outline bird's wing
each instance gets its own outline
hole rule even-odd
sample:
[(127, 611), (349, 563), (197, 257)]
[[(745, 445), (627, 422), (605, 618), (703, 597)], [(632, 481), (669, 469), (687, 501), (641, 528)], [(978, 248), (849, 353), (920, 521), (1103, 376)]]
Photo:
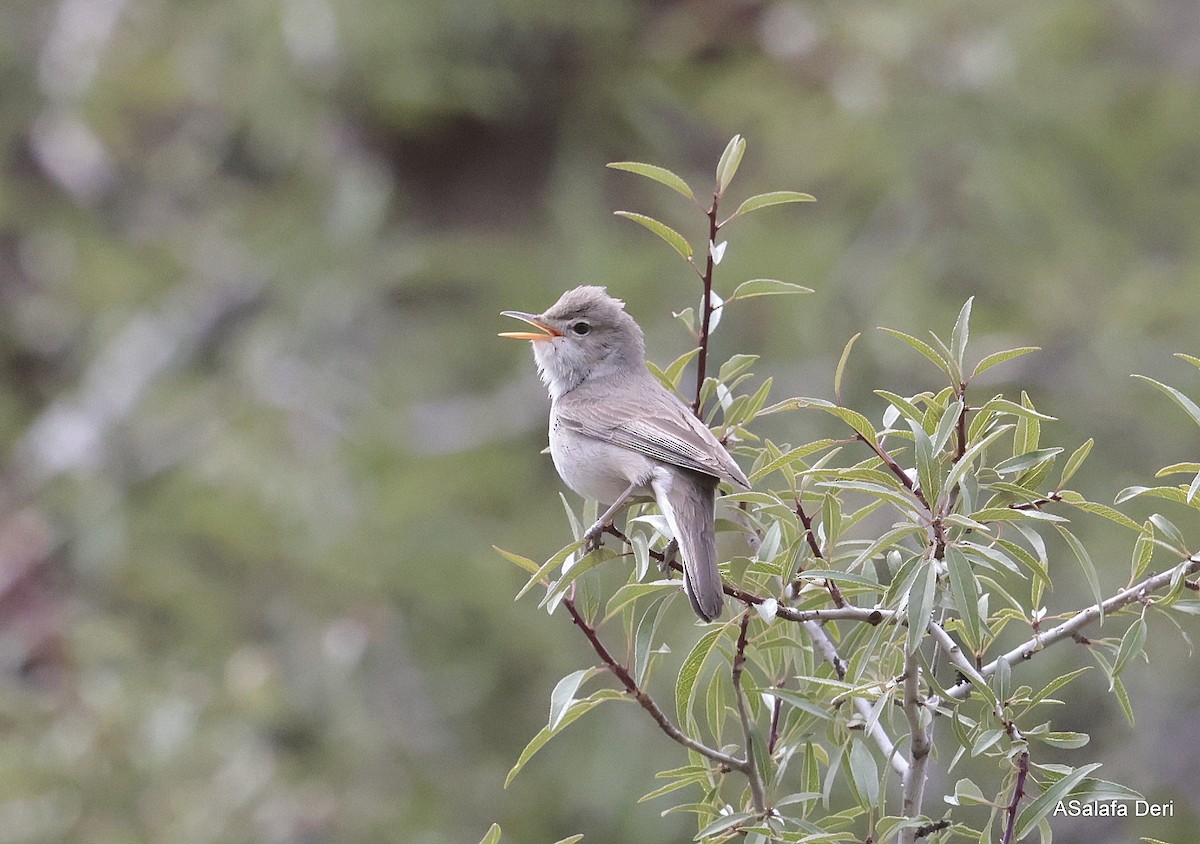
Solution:
[(557, 410), (559, 423), (578, 433), (639, 452), (662, 462), (690, 469), (746, 488), (750, 486), (748, 479), (720, 442), (683, 402), (647, 374), (645, 381), (639, 381), (636, 389), (607, 391), (601, 402), (576, 390), (561, 396)]

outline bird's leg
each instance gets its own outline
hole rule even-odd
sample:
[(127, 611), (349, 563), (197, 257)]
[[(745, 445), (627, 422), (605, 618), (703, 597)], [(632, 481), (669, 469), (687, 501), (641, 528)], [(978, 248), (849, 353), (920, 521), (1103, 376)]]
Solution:
[(677, 540), (673, 538), (664, 549), (662, 558), (659, 564), (660, 571), (665, 574), (670, 570), (672, 564), (675, 560), (679, 551), (679, 545)]
[(622, 493), (584, 534), (585, 543), (585, 550), (589, 552), (598, 549), (602, 543), (602, 535), (606, 526), (611, 522), (616, 514), (625, 507), (639, 485), (635, 481)]

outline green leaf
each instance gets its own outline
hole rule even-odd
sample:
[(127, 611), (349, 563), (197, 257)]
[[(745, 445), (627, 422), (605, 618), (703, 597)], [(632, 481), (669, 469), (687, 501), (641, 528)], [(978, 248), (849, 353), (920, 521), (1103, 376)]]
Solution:
[(1147, 634), (1147, 626), (1144, 618), (1139, 617), (1126, 631), (1122, 638), (1112, 670), (1110, 685), (1110, 692), (1113, 687), (1113, 681), (1122, 673), (1129, 661), (1143, 653)]
[(702, 636), (685, 659), (681, 667), (675, 688), (677, 716), (682, 726), (692, 722), (691, 711), (696, 689), (696, 684), (704, 664), (715, 648), (721, 636), (725, 631), (725, 627), (717, 627)]
[(922, 422), (924, 415), (914, 403), (907, 398), (885, 390), (875, 390), (874, 393), (883, 398), (896, 408), (904, 418), (911, 421)]
[(968, 560), (955, 546), (947, 546), (945, 555), (949, 572), (952, 595), (964, 627), (964, 637), (972, 655), (978, 654), (983, 635), (983, 629), (978, 610), (979, 594), (978, 585)]
[(1126, 689), (1123, 682), (1120, 678), (1113, 678), (1113, 684), (1114, 692), (1125, 716), (1131, 728), (1135, 726), (1135, 715)]
[(638, 582), (625, 584), (613, 594), (606, 605), (604, 618), (599, 624), (604, 624), (631, 603), (645, 596), (675, 592), (679, 587), (679, 581), (675, 579), (666, 579), (644, 583)]
[(1091, 670), (1091, 666), (1085, 666), (1058, 677), (1053, 680), (1035, 694), (1026, 705), (1026, 709), (1031, 709), (1043, 701), (1048, 699), (1052, 694), (1086, 672)]
[(1165, 540), (1184, 556), (1188, 555), (1186, 542), (1182, 534), (1173, 522), (1160, 514), (1155, 513), (1149, 516), (1150, 521)]
[(583, 547), (585, 540), (579, 539), (569, 545), (565, 546), (540, 567), (536, 569), (527, 582), (515, 596), (514, 601), (519, 600), (536, 584), (546, 584), (550, 581), (548, 575), (551, 570), (562, 565), (569, 556)]
[(908, 594), (907, 616), (908, 620), (907, 643), (907, 653), (914, 653), (924, 637), (932, 614), (936, 583), (936, 571), (931, 563), (925, 560)]
[(667, 608), (673, 602), (669, 596), (653, 603), (638, 623), (634, 641), (633, 664), (633, 675), (636, 683), (640, 686), (644, 684), (651, 661), (653, 644), (659, 624)]
[(1088, 552), (1082, 542), (1070, 531), (1061, 525), (1056, 524), (1055, 527), (1064, 538), (1079, 562), (1083, 570), (1096, 603), (1100, 608), (1099, 621), (1102, 625), (1104, 620), (1103, 605), (1103, 598), (1097, 572)]
[(987, 446), (1006, 433), (1012, 428), (1013, 424), (1006, 424), (998, 427), (983, 438), (969, 447), (954, 465), (947, 477), (943, 488), (949, 493), (960, 482), (967, 472), (975, 458), (981, 454)]
[(878, 767), (874, 756), (864, 740), (851, 740), (848, 754), (850, 771), (854, 787), (860, 798), (862, 806), (869, 810), (877, 804), (879, 797), (880, 780), (878, 772)]
[(740, 354), (734, 354), (721, 365), (718, 375), (718, 380), (727, 383), (731, 381), (750, 367), (760, 358), (756, 355)]
[(1200, 425), (1200, 407), (1195, 402), (1179, 391), (1149, 377), (1135, 374), (1134, 377), (1151, 384), (1174, 400), (1180, 407), (1184, 409), (1196, 424)]
[(584, 839), (584, 834), (576, 834), (553, 843), (556, 844), (577, 844)]
[(925, 500), (931, 503), (935, 502), (939, 491), (937, 484), (938, 478), (935, 473), (935, 459), (931, 440), (921, 425), (910, 420), (909, 424), (913, 434), (919, 486), (921, 493), (925, 496)]
[(1086, 501), (1080, 494), (1070, 490), (1064, 490), (1060, 495), (1060, 501), (1088, 513), (1101, 516), (1113, 522), (1138, 533), (1144, 533), (1144, 527), (1114, 508), (1097, 502)]
[(1036, 800), (1025, 807), (1017, 817), (1015, 840), (1020, 840), (1055, 808), (1059, 802), (1064, 798), (1090, 773), (1100, 767), (1102, 763), (1092, 763), (1076, 769), (1052, 785), (1048, 786)]
[(1064, 449), (1058, 448), (1046, 448), (1027, 452), (1000, 462), (993, 467), (996, 472), (1002, 475), (1019, 473), (1032, 469), (1054, 459)]
[[(969, 333), (969, 323), (974, 296), (967, 299), (959, 313), (952, 331), (951, 340), (951, 353), (956, 373), (962, 373), (964, 369), (963, 364)], [(957, 380), (962, 380), (960, 376)]]
[(537, 575), (540, 567), (535, 562), (528, 558), (502, 549), (497, 546), (492, 545), (493, 550), (500, 554), (520, 568), (531, 574)]
[(654, 233), (671, 246), (683, 259), (690, 260), (693, 254), (692, 248), (685, 238), (678, 232), (657, 220), (648, 216), (632, 212), (616, 211), (615, 215), (624, 217), (638, 223)]
[(700, 348), (696, 347), (675, 359), (662, 373), (661, 379), (668, 388), (674, 390), (678, 388), (681, 377), (686, 367), (700, 353)]
[(551, 702), (549, 722), (549, 728), (553, 731), (557, 728), (570, 705), (575, 700), (575, 694), (581, 684), (600, 671), (594, 666), (590, 668), (578, 670), (563, 677), (556, 685), (551, 695)]
[(961, 399), (957, 399), (948, 405), (943, 413), (938, 426), (933, 435), (932, 442), (932, 452), (935, 457), (944, 449), (952, 434), (964, 409), (964, 405)]
[(733, 293), (725, 302), (764, 296), (809, 293), (815, 292), (812, 289), (798, 284), (765, 278), (758, 278), (744, 281), (736, 287)]
[(661, 167), (639, 162), (624, 161), (608, 163), (606, 166), (610, 168), (634, 173), (645, 177), (671, 188), (687, 198), (695, 200), (696, 198), (692, 190), (683, 179), (673, 172)]
[(896, 330), (880, 326), (881, 330), (903, 341), (926, 357), (936, 365), (949, 377), (953, 380), (953, 369), (951, 363), (940, 354), (933, 347), (917, 338)]
[(753, 472), (749, 477), (753, 483), (770, 474), (794, 463), (816, 452), (838, 445), (839, 441), (832, 439), (822, 439), (791, 449)]
[(480, 844), (498, 844), (501, 840), (501, 829), (499, 825), (493, 822), (483, 839), (481, 839)]
[(739, 827), (756, 818), (757, 814), (750, 812), (740, 812), (727, 815), (723, 815), (702, 829), (697, 834), (693, 840), (698, 841), (713, 837), (720, 833)]
[(723, 195), (725, 191), (738, 169), (746, 148), (746, 142), (739, 134), (734, 136), (727, 145), (720, 158), (716, 170), (716, 192), (718, 196)]
[(1045, 733), (1025, 733), (1029, 738), (1059, 749), (1076, 749), (1089, 743), (1090, 739), (1089, 734), (1078, 732), (1047, 732)]
[(576, 701), (571, 705), (559, 720), (559, 724), (554, 730), (547, 726), (542, 728), (524, 748), (517, 762), (508, 773), (504, 782), (505, 789), (525, 765), (548, 741), (584, 714), (607, 700), (632, 700), (616, 689), (603, 689), (586, 698)]
[(1061, 479), (1058, 487), (1061, 489), (1078, 470), (1086, 459), (1094, 445), (1094, 439), (1089, 438), (1073, 452), (1066, 462), (1064, 466)]
[(1154, 550), (1153, 533), (1153, 526), (1151, 522), (1147, 521), (1144, 526), (1142, 535), (1136, 540), (1131, 561), (1131, 572), (1130, 583), (1140, 578), (1151, 562)]
[(997, 352), (986, 356), (977, 363), (971, 375), (972, 379), (987, 370), (997, 365), (1033, 352), (1040, 351), (1040, 347), (1020, 347)]
[(861, 333), (856, 333), (849, 339), (845, 345), (836, 368), (834, 376), (834, 393), (840, 404), (842, 393), (841, 388), (844, 372), (853, 346), (856, 341), (861, 335)]
[(788, 203), (807, 202), (816, 202), (815, 197), (809, 194), (795, 191), (781, 190), (755, 195), (745, 200), (730, 217), (726, 219), (722, 225), (737, 217), (768, 206)]

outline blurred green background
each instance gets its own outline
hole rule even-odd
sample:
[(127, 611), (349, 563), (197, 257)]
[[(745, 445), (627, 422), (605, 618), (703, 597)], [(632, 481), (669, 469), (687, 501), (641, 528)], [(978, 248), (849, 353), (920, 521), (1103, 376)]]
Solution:
[[(972, 294), (976, 356), (1010, 345), (1042, 345), (981, 389), (1027, 389), (1039, 408), (1064, 420), (1044, 430), (1045, 445), (1098, 444), (1077, 486), (1102, 502), (1169, 462), (1197, 459), (1197, 433), (1165, 398), (1127, 376), (1138, 371), (1200, 394), (1195, 371), (1169, 354), (1200, 351), (1200, 17), (1194, 0), (820, 2), (449, 0), (5, 0), (0, 22), (0, 842), (476, 842), (495, 820), (513, 842), (548, 842), (579, 831), (595, 842), (688, 840), (693, 824), (635, 800), (684, 757), (633, 706), (600, 709), (550, 746), (504, 792), (503, 775), (546, 718), (554, 681), (594, 658), (566, 620), (511, 601), (525, 577), (489, 549), (492, 543), (541, 559), (567, 541), (557, 481), (543, 448), (546, 401), (526, 348), (497, 338), (502, 307), (539, 311), (576, 283), (606, 283), (650, 332), (650, 357), (664, 363), (692, 346), (671, 312), (698, 303), (695, 280), (665, 245), (611, 211), (651, 212), (702, 243), (704, 221), (666, 189), (602, 165), (627, 158), (675, 168), (703, 194), (718, 154), (734, 132), (750, 141), (733, 197), (784, 187), (815, 193), (818, 204), (766, 210), (733, 225), (717, 289), (760, 275), (811, 285), (814, 296), (753, 300), (730, 310), (713, 341), (716, 358), (751, 351), (777, 380), (774, 395), (830, 395), (833, 366), (848, 337), (864, 331), (847, 375), (848, 398), (878, 418), (877, 386), (904, 393), (939, 385), (934, 370), (873, 328), (944, 332)], [(1173, 821), (1055, 824), (1063, 841), (1191, 840), (1200, 810), (1200, 672), (1176, 630), (1155, 624), (1149, 654), (1126, 678), (1140, 720), (1130, 729), (1097, 675), (1079, 682), (1085, 698), (1063, 712), (1059, 728), (1091, 731), (1103, 774), (1177, 805)], [(1108, 592), (1128, 577), (1128, 538), (1091, 533)], [(1063, 560), (1052, 612), (1084, 602), (1073, 561)], [(668, 640), (695, 635), (680, 604)], [(1087, 656), (1065, 644), (1056, 659), (1086, 665)], [(797, 442), (827, 423), (775, 433)]]

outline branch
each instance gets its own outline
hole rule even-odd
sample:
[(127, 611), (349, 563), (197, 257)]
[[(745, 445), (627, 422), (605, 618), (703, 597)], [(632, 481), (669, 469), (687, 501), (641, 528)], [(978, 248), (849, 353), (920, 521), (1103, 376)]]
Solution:
[(729, 768), (745, 772), (749, 776), (747, 760), (742, 760), (705, 745), (687, 735), (674, 725), (650, 695), (639, 687), (626, 668), (614, 658), (600, 640), (595, 628), (588, 624), (578, 611), (572, 598), (564, 596), (563, 603), (576, 626), (581, 629), (599, 658), (621, 683), (629, 694), (646, 710), (659, 726), (671, 739), (711, 760)]
[[(1177, 566), (1147, 578), (1100, 603), (1077, 612), (1070, 619), (1043, 633), (1039, 633), (986, 665), (978, 673), (985, 679), (995, 674), (1001, 660), (1011, 665), (1030, 658), (1038, 651), (1063, 639), (1072, 638), (1085, 626), (1101, 617), (1102, 613), (1109, 614), (1129, 604), (1146, 599), (1153, 593), (1170, 584), (1182, 565), (1184, 576), (1200, 571), (1200, 560), (1193, 555)], [(965, 681), (957, 684), (946, 692), (949, 698), (964, 699), (972, 686), (971, 682)]]
[[(807, 542), (816, 559), (824, 560), (824, 555), (816, 540), (812, 525), (812, 517), (808, 516), (802, 504), (798, 493), (795, 499), (795, 511), (804, 528)], [(825, 584), (835, 605), (843, 608), (847, 603), (835, 582), (826, 577)]]
[(711, 295), (715, 265), (712, 246), (716, 241), (720, 226), (717, 221), (717, 212), (720, 196), (719, 187), (713, 197), (713, 201), (707, 213), (709, 221), (709, 236), (706, 248), (706, 261), (705, 270), (701, 277), (703, 285), (703, 297), (701, 317), (701, 334), (699, 340), (699, 351), (697, 362), (696, 392), (692, 408), (694, 414), (700, 418), (701, 395), (706, 375), (706, 370), (712, 309)]
[[(866, 699), (859, 697), (853, 697), (852, 704), (868, 726), (867, 733), (877, 745), (902, 779), (908, 776), (909, 764), (898, 752), (894, 742), (876, 718), (872, 723), (872, 707)], [(814, 646), (822, 655), (823, 659), (832, 665), (840, 681), (846, 679), (846, 663), (839, 655), (833, 642), (821, 625), (814, 621), (804, 621), (803, 626)]]
[(1012, 798), (1006, 809), (1007, 817), (1007, 823), (1001, 844), (1012, 844), (1016, 816), (1019, 804), (1025, 793), (1024, 788), (1029, 768), (1029, 754), (1027, 750), (1021, 753), (1018, 759), (1018, 773)]
[[(923, 723), (922, 713), (924, 702), (919, 695), (920, 666), (915, 652), (906, 656), (905, 664), (903, 709), (910, 726), (910, 743), (909, 770), (903, 780), (902, 815), (908, 819), (921, 815), (928, 763), (932, 746), (931, 730), (929, 723)], [(901, 844), (911, 844), (915, 839), (915, 829), (910, 827), (901, 831)]]
[(752, 801), (757, 812), (761, 814), (766, 812), (766, 803), (763, 783), (756, 762), (752, 737), (752, 724), (748, 711), (745, 692), (742, 688), (741, 679), (745, 662), (745, 652), (747, 644), (747, 632), (751, 611), (748, 607), (742, 615), (734, 659), (732, 665), (732, 683), (736, 699), (737, 709), (743, 731), (745, 746), (745, 773), (749, 781)]

